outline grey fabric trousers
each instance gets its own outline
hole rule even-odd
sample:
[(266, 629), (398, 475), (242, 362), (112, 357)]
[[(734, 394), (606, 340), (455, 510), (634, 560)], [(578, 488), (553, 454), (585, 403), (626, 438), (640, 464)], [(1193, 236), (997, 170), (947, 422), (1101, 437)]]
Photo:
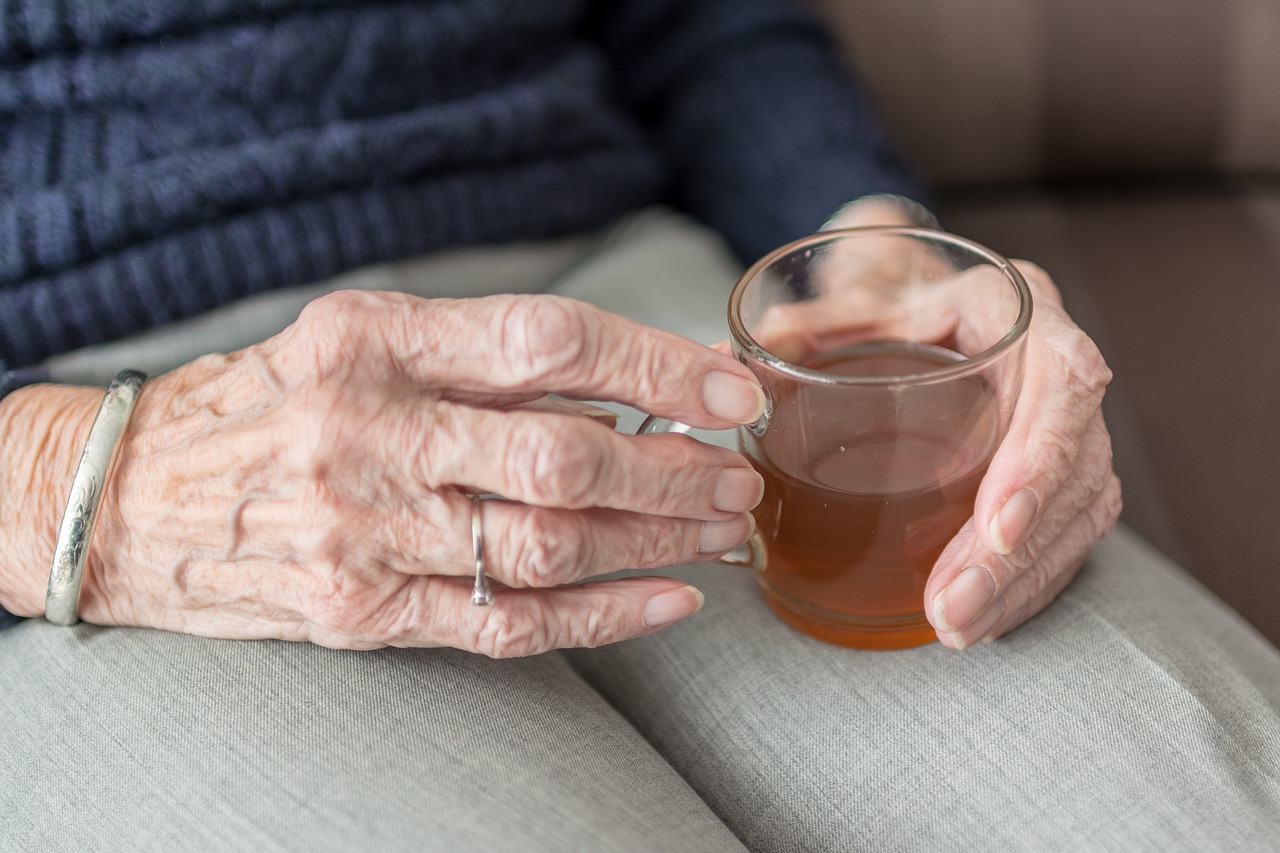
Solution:
[[(812, 642), (773, 619), (745, 570), (709, 564), (672, 570), (706, 592), (707, 606), (697, 616), (656, 635), (615, 646), (498, 662), (447, 650), (344, 652), (284, 642), (228, 642), (135, 629), (57, 628), (33, 619), (0, 634), (0, 850), (787, 850), (1280, 850), (1280, 654), (1238, 617), (1133, 535), (1122, 530), (1101, 543), (1083, 573), (1048, 610), (1009, 637), (959, 653), (935, 645), (896, 653), (857, 652)], [(450, 295), (514, 289), (551, 289), (707, 340), (722, 336), (723, 303), (737, 267), (713, 236), (677, 217), (651, 210), (600, 235), (552, 244), (455, 253), (358, 273), (328, 286), (387, 287)], [(316, 290), (236, 306), (177, 329), (62, 359), (51, 366), (66, 379), (103, 380), (125, 364), (155, 370), (189, 358), (188, 348), (228, 349), (272, 333)]]

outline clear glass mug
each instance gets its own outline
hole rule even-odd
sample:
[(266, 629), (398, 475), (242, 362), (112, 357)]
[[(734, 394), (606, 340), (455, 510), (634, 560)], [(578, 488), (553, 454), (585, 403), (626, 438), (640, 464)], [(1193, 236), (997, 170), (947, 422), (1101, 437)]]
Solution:
[[(940, 231), (908, 227), (867, 227), (820, 232), (779, 248), (752, 265), (735, 286), (727, 305), (732, 351), (759, 378), (769, 404), (761, 421), (738, 430), (739, 448), (765, 480), (765, 496), (755, 511), (756, 529), (744, 558), (737, 552), (722, 559), (754, 566), (765, 600), (782, 619), (800, 631), (830, 643), (866, 649), (907, 648), (936, 639), (924, 613), (923, 588), (942, 549), (972, 516), (975, 494), (993, 454), (1006, 433), (1022, 382), (1025, 341), (1033, 307), (1024, 277), (1007, 259), (973, 242)], [(684, 424), (650, 417), (639, 432), (690, 431)]]

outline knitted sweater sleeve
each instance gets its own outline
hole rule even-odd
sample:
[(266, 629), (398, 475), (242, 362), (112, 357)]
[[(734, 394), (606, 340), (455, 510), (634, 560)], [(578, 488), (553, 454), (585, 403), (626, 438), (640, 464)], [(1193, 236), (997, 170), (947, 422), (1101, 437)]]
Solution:
[(612, 62), (620, 95), (643, 120), (675, 169), (670, 194), (673, 201), (723, 233), (742, 259), (750, 261), (783, 243), (814, 230), (840, 205), (863, 194), (889, 192), (924, 201), (922, 186), (890, 144), (850, 75), (845, 71), (828, 34), (817, 20), (789, 0), (619, 0), (597, 5), (592, 30)]

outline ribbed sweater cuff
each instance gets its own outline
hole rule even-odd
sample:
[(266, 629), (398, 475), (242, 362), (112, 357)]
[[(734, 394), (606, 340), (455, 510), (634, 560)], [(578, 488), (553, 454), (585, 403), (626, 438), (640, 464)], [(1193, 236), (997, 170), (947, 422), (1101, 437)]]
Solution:
[(17, 389), (28, 385), (50, 381), (49, 375), (43, 371), (32, 369), (8, 370), (0, 369), (0, 400)]

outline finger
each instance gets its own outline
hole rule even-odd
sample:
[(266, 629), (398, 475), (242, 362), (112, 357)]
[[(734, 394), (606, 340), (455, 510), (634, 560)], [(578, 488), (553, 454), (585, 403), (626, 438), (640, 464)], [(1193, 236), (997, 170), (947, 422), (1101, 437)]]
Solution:
[(892, 324), (888, 317), (892, 307), (881, 300), (870, 301), (858, 298), (857, 294), (836, 294), (805, 302), (773, 306), (765, 312), (750, 333), (759, 345), (776, 356), (794, 364), (803, 364), (821, 353), (836, 351), (863, 341), (885, 338), (884, 327)]
[(626, 436), (586, 419), (534, 412), (499, 412), (437, 402), (430, 406), (411, 406), (404, 413), (408, 426), (391, 428), (391, 436), (382, 446), (383, 464), (400, 470), (420, 491), (462, 485), (536, 506), (576, 509), (603, 507), (668, 517), (719, 520), (752, 509), (763, 495), (763, 481), (741, 455), (679, 435)]
[[(925, 591), (932, 609), (938, 610), (938, 594), (970, 566), (983, 565), (994, 580), (996, 589), (985, 588), (988, 593), (1005, 589), (1016, 580), (1016, 575), (1034, 565), (1046, 543), (1053, 542), (1070, 522), (1100, 500), (1114, 475), (1110, 466), (1110, 442), (1098, 416), (1098, 429), (1091, 431), (1077, 472), (1054, 497), (1031, 536), (1010, 554), (1002, 555), (995, 551), (978, 535), (972, 519), (966, 525), (963, 532), (948, 543), (936, 562)], [(972, 593), (964, 596), (969, 601), (959, 608), (965, 613), (973, 613), (982, 602)], [(943, 620), (953, 628), (964, 626), (971, 618), (952, 615)]]
[(869, 196), (856, 199), (841, 206), (820, 230), (825, 231), (835, 229), (874, 226), (917, 226), (921, 223), (909, 214), (903, 204), (886, 197)]
[(703, 605), (702, 593), (678, 580), (653, 577), (627, 578), (548, 590), (499, 590), (494, 605), (480, 608), (470, 603), (470, 585), (453, 579), (438, 577), (409, 577), (381, 604), (374, 615), (358, 610), (350, 620), (329, 618), (312, 624), (309, 640), (322, 645), (365, 648), (387, 645), (401, 647), (453, 647), (497, 658), (528, 656), (559, 648), (595, 647), (653, 633), (695, 613)]
[(1121, 507), (1120, 483), (1114, 474), (1109, 474), (1104, 485), (1082, 507), (1060, 500), (1045, 515), (1054, 522), (1038, 528), (1035, 535), (1009, 555), (1000, 555), (986, 548), (976, 535), (972, 522), (965, 526), (942, 555), (926, 589), (929, 619), (947, 645), (961, 649), (979, 640), (1009, 630), (1039, 612), (1069, 582), (1092, 546), (1115, 526)]
[(1043, 510), (1075, 468), (1081, 440), (1097, 413), (1112, 374), (1092, 340), (1072, 322), (1059, 305), (1051, 282), (1038, 270), (1028, 267), (1025, 274), (1040, 300), (1027, 341), (1025, 380), (1008, 433), (994, 457), (977, 496), (975, 507), (979, 534), (988, 546), (1000, 554), (1008, 554), (1031, 534)]
[(1016, 629), (1051, 603), (1080, 571), (1097, 541), (1115, 529), (1121, 506), (1121, 485), (1118, 477), (1113, 476), (1101, 499), (1067, 526), (1052, 546), (1053, 553), (1032, 571), (1021, 574), (1005, 595), (1007, 603), (1005, 615), (980, 639), (994, 639)]
[[(1090, 420), (1076, 446), (1070, 474), (1062, 480), (1058, 489), (1050, 495), (1048, 507), (1040, 513), (1031, 532), (1020, 541), (1018, 548), (1035, 540), (1045, 542), (1054, 540), (1068, 523), (1097, 499), (1113, 476), (1112, 459), (1112, 443), (1102, 415), (1098, 410)], [(985, 537), (975, 542), (977, 547), (997, 555), (1001, 554)], [(939, 560), (939, 568), (945, 568), (946, 564)]]
[(1005, 334), (1012, 319), (1008, 306), (996, 297), (1009, 286), (998, 272), (982, 268), (953, 274), (922, 287), (890, 288), (845, 287), (809, 301), (771, 307), (751, 330), (752, 337), (767, 350), (793, 363), (802, 363), (814, 355), (839, 350), (862, 342), (895, 339), (939, 343), (973, 356), (991, 346)]
[(567, 511), (528, 506), (506, 501), (485, 502), (485, 561), (499, 580), (511, 587), (549, 587), (576, 582), (623, 569), (646, 569), (711, 560), (745, 543), (755, 528), (752, 515), (742, 512), (724, 520), (699, 521), (608, 510)]
[[(409, 501), (366, 501), (325, 488), (311, 488), (283, 497), (263, 493), (237, 505), (228, 519), (226, 543), (210, 543), (224, 560), (290, 560), (330, 575), (390, 571), (401, 574), (472, 575), (475, 565), (471, 533), (473, 499), (453, 489)], [(623, 569), (648, 568), (709, 560), (743, 544), (755, 527), (750, 513), (725, 514), (723, 520), (703, 521), (597, 509), (577, 511), (533, 507), (511, 501), (487, 500), (480, 502), (486, 572), (496, 580), (513, 587), (552, 587)]]
[(989, 603), (966, 625), (954, 630), (945, 623), (934, 622), (940, 640), (950, 648), (962, 649), (981, 641), (994, 639), (1018, 627), (1047, 607), (1076, 576), (1097, 541), (1114, 529), (1120, 511), (1121, 491), (1118, 478), (1112, 476), (1099, 499), (1069, 521), (1055, 540), (1036, 550), (1038, 557), (1024, 568), (1007, 566), (1009, 558), (993, 555), (990, 564), (992, 574), (1008, 584), (993, 595)]
[[(707, 521), (673, 518), (608, 509), (568, 510), (528, 506), (511, 500), (482, 500), (482, 538), (487, 574), (512, 587), (553, 587), (624, 569), (641, 569), (704, 561), (721, 555), (746, 542), (755, 527), (750, 513), (725, 513), (722, 519)], [(452, 490), (392, 506), (368, 505), (305, 515), (322, 519), (320, 523), (299, 531), (297, 501), (256, 501), (241, 515), (250, 543), (240, 547), (238, 556), (252, 556), (264, 547), (273, 553), (293, 553), (304, 563), (323, 566), (356, 565), (384, 568), (403, 574), (471, 575), (475, 566), (471, 535), (472, 498)]]
[[(819, 288), (824, 292), (832, 292), (845, 282), (860, 280), (900, 281), (909, 278), (945, 276), (954, 272), (954, 268), (931, 245), (912, 238), (896, 236), (876, 236), (865, 234), (854, 240), (839, 241), (829, 246), (829, 263), (824, 263), (819, 275)], [(822, 227), (820, 231), (875, 226), (898, 226), (917, 227), (934, 218), (923, 208), (917, 213), (911, 213), (901, 202), (885, 197), (872, 196), (858, 199), (841, 207)], [(929, 224), (936, 227), (936, 220)]]
[(382, 387), (344, 384), (301, 389), (299, 405), (312, 414), (306, 418), (282, 417), (272, 422), (273, 440), (284, 448), (283, 458), (305, 482), (324, 481), (331, 488), (378, 498), (390, 487), (412, 500), (446, 487), (463, 487), (476, 492), (490, 492), (529, 504), (575, 509), (597, 506), (675, 517), (717, 520), (752, 509), (763, 494), (763, 482), (741, 455), (679, 435), (623, 436), (593, 418), (521, 409), (502, 412), (449, 403), (424, 394), (387, 395)]
[(645, 411), (712, 430), (755, 421), (764, 410), (764, 395), (750, 371), (738, 362), (682, 337), (647, 327), (575, 300), (549, 295), (509, 295), (457, 300), (426, 300), (401, 294), (342, 292), (312, 302), (272, 354), (285, 374), (304, 376), (351, 369), (352, 361), (373, 372), (388, 371), (422, 386), (485, 394), (540, 394), (552, 392), (568, 397), (623, 402)]
[[(971, 519), (964, 536), (958, 536), (950, 542), (939, 557), (926, 587), (927, 600), (935, 603), (933, 599), (963, 571), (974, 565), (986, 565), (1000, 591), (1006, 588), (1017, 578), (1009, 573), (1025, 571), (1034, 564), (1044, 544), (1054, 541), (1068, 524), (1100, 499), (1114, 476), (1110, 463), (1110, 440), (1098, 414), (1095, 428), (1089, 430), (1077, 469), (1045, 510), (1032, 536), (1010, 554), (1002, 555), (990, 548), (976, 533)], [(968, 604), (959, 608), (966, 613), (972, 613), (981, 602), (970, 595)], [(953, 628), (962, 626), (969, 620), (952, 616), (945, 619)]]

